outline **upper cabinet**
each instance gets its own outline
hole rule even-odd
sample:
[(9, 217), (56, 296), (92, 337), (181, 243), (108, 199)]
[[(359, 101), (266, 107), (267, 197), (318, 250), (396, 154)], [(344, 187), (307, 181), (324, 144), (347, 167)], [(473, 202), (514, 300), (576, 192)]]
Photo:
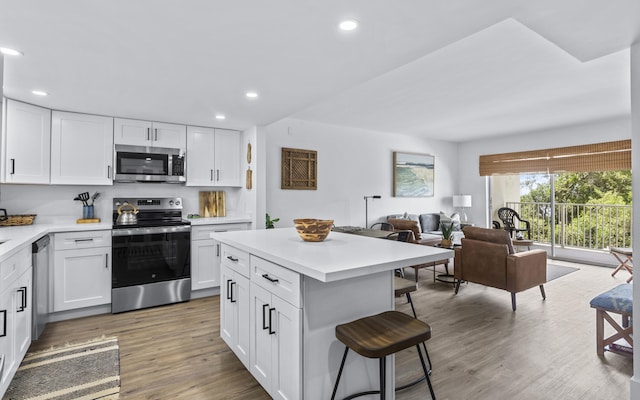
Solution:
[(111, 185), (113, 177), (113, 118), (93, 115), (53, 111), (52, 116), (51, 169), (51, 184), (92, 185)]
[(238, 131), (188, 126), (187, 131), (187, 186), (214, 186), (237, 187), (241, 186), (240, 160), (241, 152), (241, 138)]
[(141, 146), (149, 146), (184, 149), (186, 144), (186, 126), (182, 125), (128, 119), (114, 118), (114, 140), (115, 144), (121, 144)]
[(51, 110), (5, 98), (4, 105), (2, 139), (3, 158), (0, 164), (2, 183), (48, 184), (50, 180)]

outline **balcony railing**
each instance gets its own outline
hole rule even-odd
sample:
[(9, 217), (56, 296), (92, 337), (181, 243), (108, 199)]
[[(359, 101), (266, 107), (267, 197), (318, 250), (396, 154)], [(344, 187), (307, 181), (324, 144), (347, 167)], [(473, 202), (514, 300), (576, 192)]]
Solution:
[[(630, 205), (556, 203), (554, 219), (555, 231), (555, 246), (562, 247), (582, 248), (596, 250), (605, 250), (611, 247), (631, 247), (632, 239), (632, 209)], [(530, 221), (531, 225), (531, 239), (539, 243), (551, 244), (551, 204), (536, 202), (507, 202), (506, 206), (517, 211), (522, 219)]]

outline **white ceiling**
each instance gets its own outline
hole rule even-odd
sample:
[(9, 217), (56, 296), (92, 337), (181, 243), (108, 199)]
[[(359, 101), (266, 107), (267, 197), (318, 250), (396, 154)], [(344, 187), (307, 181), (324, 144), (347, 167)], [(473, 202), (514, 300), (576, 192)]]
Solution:
[[(136, 0), (0, 0), (0, 46), (18, 48), (25, 56), (4, 58), (4, 96), (56, 109), (153, 120), (240, 129), (267, 124), (290, 117), (352, 127), (455, 141), (459, 141), (626, 116), (630, 113), (629, 47), (640, 34), (640, 2), (636, 0), (485, 0), (401, 0), (271, 0)], [(362, 28), (345, 34), (335, 27), (345, 17), (359, 19)], [(51, 93), (47, 98), (35, 98), (30, 92), (37, 88)], [(247, 90), (256, 90), (261, 96), (252, 102), (243, 96)], [(227, 115), (225, 122), (213, 119), (216, 112)]]

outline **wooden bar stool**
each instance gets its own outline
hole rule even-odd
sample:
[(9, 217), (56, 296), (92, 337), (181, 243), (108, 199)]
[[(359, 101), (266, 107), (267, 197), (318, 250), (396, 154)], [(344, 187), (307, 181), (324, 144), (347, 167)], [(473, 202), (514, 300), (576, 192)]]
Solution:
[(627, 279), (627, 283), (631, 282), (632, 278), (633, 271), (632, 258), (632, 248), (626, 248), (610, 247), (610, 253), (618, 260), (619, 264), (612, 273), (611, 276), (615, 276), (616, 273), (622, 269), (626, 270), (632, 275)]
[(431, 396), (435, 400), (435, 396), (421, 349), (419, 344), (431, 338), (431, 329), (429, 325), (404, 313), (397, 311), (388, 311), (369, 316), (344, 324), (336, 326), (336, 338), (346, 346), (333, 391), (331, 399), (334, 400), (349, 349), (353, 350), (364, 357), (379, 359), (380, 369), (379, 375), (380, 379), (380, 390), (362, 392), (348, 396), (344, 400), (366, 395), (379, 394), (382, 400), (386, 399), (386, 357), (399, 351), (415, 346), (418, 352)]

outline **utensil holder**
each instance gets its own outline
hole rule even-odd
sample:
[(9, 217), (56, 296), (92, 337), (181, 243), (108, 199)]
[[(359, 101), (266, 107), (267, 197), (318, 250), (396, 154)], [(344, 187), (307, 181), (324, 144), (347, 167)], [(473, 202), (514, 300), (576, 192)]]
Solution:
[(84, 205), (83, 208), (83, 219), (90, 219), (94, 218), (94, 206), (92, 205)]

